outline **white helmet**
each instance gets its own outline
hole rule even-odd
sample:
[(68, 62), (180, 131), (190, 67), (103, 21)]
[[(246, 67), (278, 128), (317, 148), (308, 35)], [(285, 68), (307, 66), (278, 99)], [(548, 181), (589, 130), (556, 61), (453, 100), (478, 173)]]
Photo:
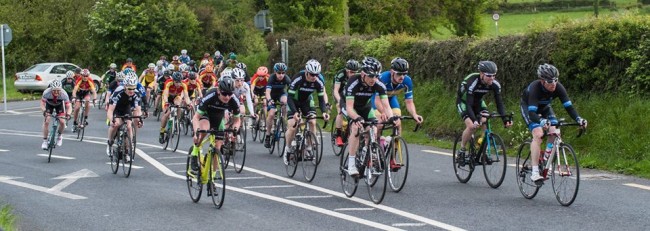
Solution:
[(134, 72), (130, 72), (126, 77), (124, 81), (124, 85), (130, 86), (134, 86), (137, 85), (137, 77)]
[(62, 85), (60, 81), (56, 79), (51, 82), (50, 87), (55, 90), (59, 90), (62, 89)]
[(223, 77), (227, 76), (230, 77), (232, 76), (232, 73), (233, 69), (229, 67), (226, 68), (222, 71), (220, 76)]
[(72, 78), (74, 76), (74, 72), (71, 70), (70, 70), (66, 72), (66, 77), (68, 78)]
[(181, 50), (181, 54), (184, 55), (188, 54), (187, 53), (187, 51), (188, 50), (185, 49)]
[(306, 64), (305, 66), (305, 70), (309, 73), (314, 74), (320, 74), (321, 70), (321, 65), (318, 61), (314, 59), (310, 59)]
[(164, 63), (162, 60), (158, 60), (156, 64), (157, 66), (162, 67)]
[(148, 66), (150, 68), (155, 68), (155, 64), (151, 63), (149, 63)]
[(187, 64), (183, 63), (179, 65), (179, 70), (183, 72), (189, 71), (189, 66)]
[(115, 69), (116, 67), (117, 69), (117, 65), (115, 63), (111, 63), (109, 66), (109, 68)]
[(231, 73), (232, 78), (237, 79), (244, 79), (246, 75), (245, 71), (242, 69), (238, 68), (234, 68), (232, 71), (232, 75)]

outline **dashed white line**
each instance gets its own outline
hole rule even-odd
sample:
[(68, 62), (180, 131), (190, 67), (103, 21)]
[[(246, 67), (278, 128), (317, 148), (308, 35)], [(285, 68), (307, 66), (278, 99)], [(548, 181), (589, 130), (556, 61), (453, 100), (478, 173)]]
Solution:
[(650, 186), (643, 185), (632, 183), (628, 183), (624, 184), (624, 185), (628, 186), (642, 189), (646, 190), (650, 190)]
[(269, 185), (265, 186), (247, 186), (242, 188), (251, 189), (255, 189), (272, 188), (285, 188), (296, 187), (293, 185)]

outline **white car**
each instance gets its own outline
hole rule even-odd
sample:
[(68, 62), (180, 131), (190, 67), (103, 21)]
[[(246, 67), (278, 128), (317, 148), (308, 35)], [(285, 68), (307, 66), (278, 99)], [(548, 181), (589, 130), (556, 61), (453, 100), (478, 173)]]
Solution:
[[(74, 71), (78, 66), (71, 63), (39, 63), (41, 64), (36, 64), (26, 69), (25, 71), (16, 73), (14, 85), (19, 92), (42, 91), (46, 89), (52, 81), (56, 79), (60, 80), (64, 79), (68, 70)], [(100, 76), (91, 73), (90, 76), (93, 80), (97, 89), (101, 88), (101, 80)]]

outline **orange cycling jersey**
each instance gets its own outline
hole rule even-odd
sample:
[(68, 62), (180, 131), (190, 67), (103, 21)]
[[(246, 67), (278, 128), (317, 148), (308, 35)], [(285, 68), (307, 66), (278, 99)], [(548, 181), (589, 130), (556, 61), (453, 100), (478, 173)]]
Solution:
[(95, 91), (95, 87), (93, 81), (87, 80), (89, 81), (84, 81), (81, 79), (75, 83), (75, 88), (80, 91), (88, 91), (90, 90)]
[(195, 83), (194, 84), (190, 83), (190, 80), (188, 79), (186, 79), (182, 81), (187, 86), (188, 92), (192, 92), (196, 89), (202, 90), (202, 83), (199, 81), (195, 81)]
[(256, 74), (254, 74), (251, 80), (251, 86), (258, 88), (265, 88), (267, 84), (269, 76), (270, 75), (263, 76), (259, 76)]
[(188, 91), (188, 86), (184, 83), (181, 82), (181, 85), (177, 86), (176, 86), (172, 80), (167, 80), (165, 84), (165, 89), (167, 89), (169, 95), (178, 95)]

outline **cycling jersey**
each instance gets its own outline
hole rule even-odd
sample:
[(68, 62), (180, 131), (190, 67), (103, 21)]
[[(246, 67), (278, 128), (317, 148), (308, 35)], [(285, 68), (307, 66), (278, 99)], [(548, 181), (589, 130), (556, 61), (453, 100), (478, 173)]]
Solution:
[(286, 94), (285, 88), (291, 83), (290, 79), (285, 73), (285, 75), (282, 80), (278, 80), (276, 74), (272, 74), (269, 78), (269, 79), (267, 83), (266, 89), (271, 89), (271, 98), (274, 100), (278, 100), (281, 96)]
[(309, 111), (313, 111), (310, 106), (311, 100), (311, 96), (314, 92), (318, 92), (319, 104), (320, 108), (322, 112), (326, 111), (324, 99), (324, 92), (325, 88), (324, 84), (320, 79), (316, 79), (314, 82), (310, 82), (304, 77), (304, 73), (300, 74), (295, 76), (289, 88), (288, 95), (288, 104), (290, 111), (289, 116), (299, 111), (297, 109), (298, 107), (305, 116)]
[(222, 121), (226, 110), (230, 111), (235, 118), (240, 116), (239, 102), (237, 97), (230, 97), (229, 101), (224, 103), (219, 98), (218, 89), (214, 88), (207, 91), (205, 95), (197, 107), (197, 113), (201, 116), (201, 120), (206, 119), (209, 121), (211, 129), (220, 128), (218, 129), (223, 129)]
[(579, 116), (578, 113), (572, 105), (565, 88), (561, 83), (557, 82), (556, 85), (555, 91), (551, 92), (544, 88), (542, 81), (538, 80), (535, 80), (526, 87), (523, 92), (520, 103), (520, 108), (524, 119), (530, 130), (540, 126), (540, 116), (537, 114), (542, 114), (542, 117), (548, 118), (552, 125), (556, 125), (558, 122), (551, 107), (551, 101), (555, 98), (559, 98), (561, 101), (565, 109), (574, 120), (578, 121)]
[[(494, 93), (498, 114), (505, 115), (505, 108), (500, 94), (501, 92), (501, 88), (500, 84), (497, 80), (493, 80), (492, 85), (485, 84), (481, 81), (479, 73), (473, 73), (464, 78), (464, 79), (460, 85), (457, 94), (457, 106), (461, 116), (469, 118), (473, 121), (477, 121), (476, 115), (481, 111), (475, 111), (477, 108), (486, 109), (486, 106), (482, 99), (484, 95), (490, 92)], [(507, 118), (503, 116), (504, 122)]]
[(140, 95), (142, 94), (138, 90), (131, 96), (128, 95), (124, 86), (118, 86), (115, 90), (111, 95), (111, 97), (109, 101), (109, 105), (115, 105), (114, 115), (123, 115), (130, 114), (132, 108), (138, 107), (141, 101)]

